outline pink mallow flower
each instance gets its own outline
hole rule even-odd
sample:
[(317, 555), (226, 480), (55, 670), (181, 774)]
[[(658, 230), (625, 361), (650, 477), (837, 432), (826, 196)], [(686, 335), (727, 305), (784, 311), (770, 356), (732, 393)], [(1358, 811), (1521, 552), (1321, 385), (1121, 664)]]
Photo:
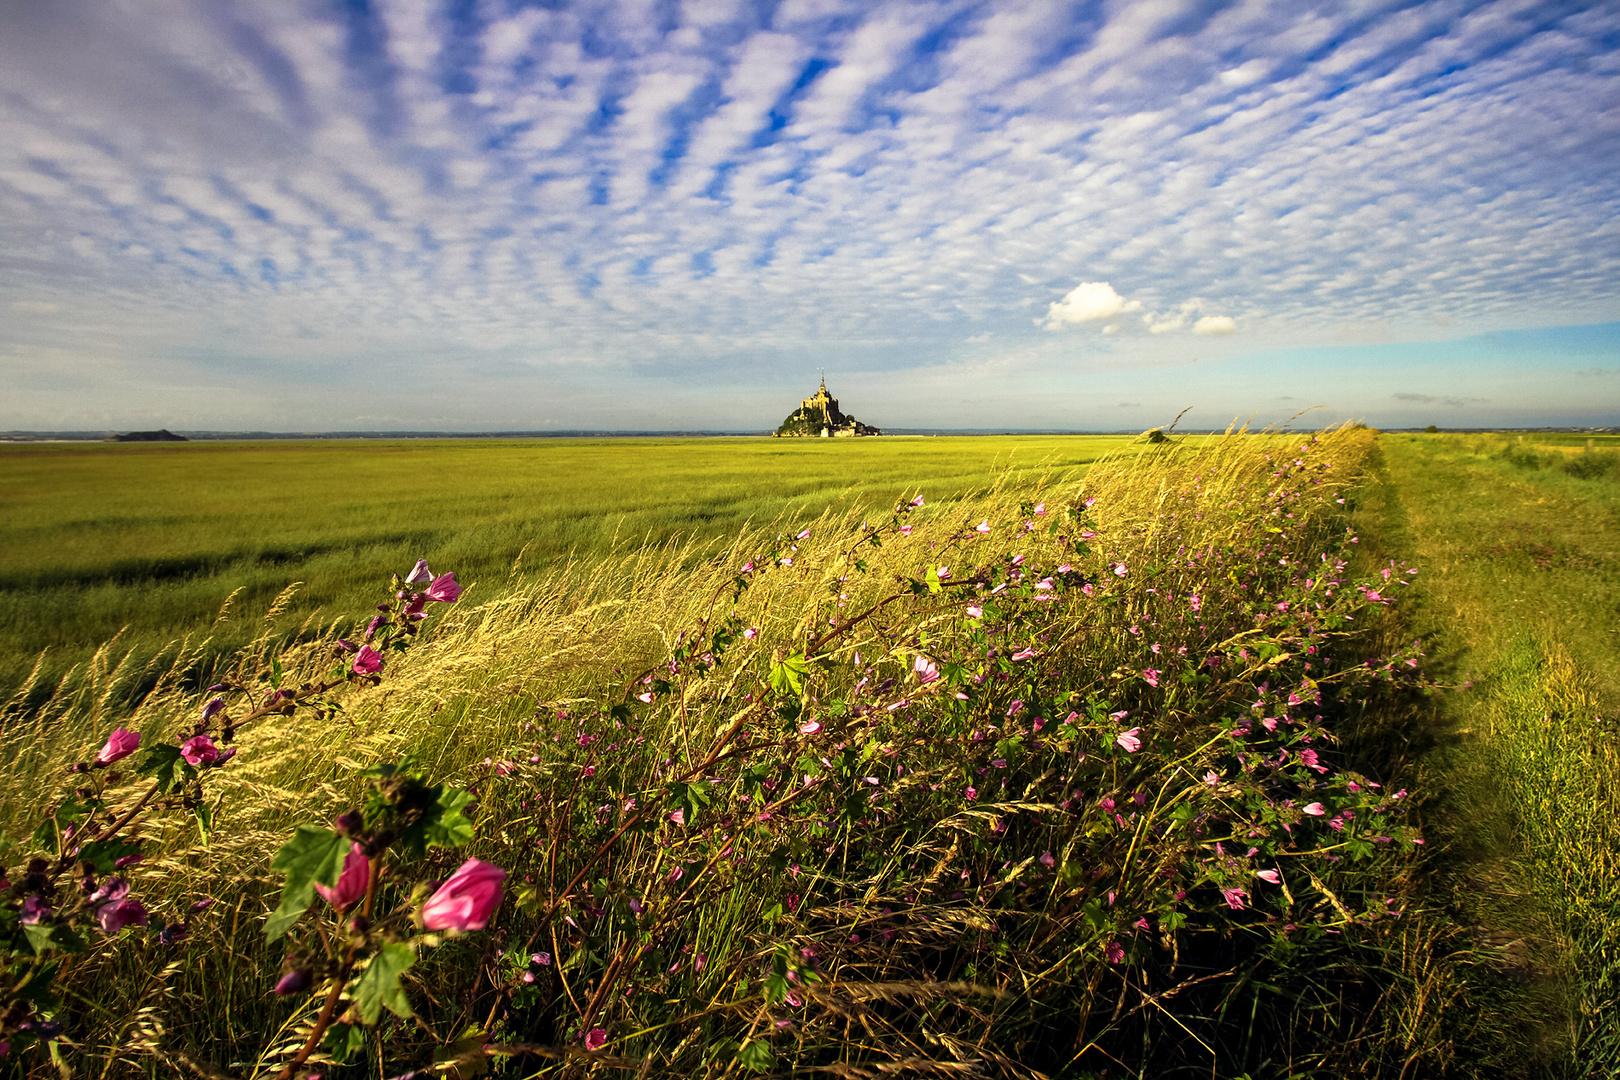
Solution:
[(1229, 908), (1236, 910), (1242, 910), (1245, 906), (1245, 900), (1248, 894), (1246, 890), (1239, 886), (1228, 886), (1221, 889), (1221, 893)]
[(1322, 803), (1318, 802), (1312, 802), (1301, 808), (1304, 814), (1312, 816), (1326, 816), (1326, 811)]
[(507, 875), (506, 871), (476, 858), (469, 858), (423, 905), (421, 912), (424, 928), (431, 930), (484, 930), (502, 899), (502, 884)]
[(982, 533), (989, 533), (991, 530), (991, 526), (987, 519), (982, 521), (975, 527), (975, 531)]
[(454, 573), (450, 572), (435, 578), (425, 591), (425, 595), (428, 600), (447, 603), (456, 602), (464, 589), (454, 580)]
[(103, 931), (109, 934), (114, 934), (130, 926), (148, 926), (147, 912), (138, 900), (126, 898), (101, 905), (97, 910), (96, 917)]
[(920, 654), (914, 659), (914, 670), (921, 684), (928, 684), (940, 679), (936, 664), (930, 659)]
[(1105, 958), (1109, 964), (1118, 964), (1124, 961), (1125, 957), (1125, 952), (1122, 946), (1117, 942), (1110, 942), (1105, 946), (1104, 953)]
[(1162, 673), (1160, 670), (1149, 668), (1142, 671), (1142, 676), (1149, 686), (1156, 688), (1159, 684), (1159, 680)]
[(365, 675), (374, 674), (382, 669), (384, 665), (384, 659), (381, 653), (369, 645), (362, 645), (354, 657), (352, 668), (356, 674)]
[(1274, 869), (1256, 871), (1254, 876), (1272, 884), (1280, 884), (1280, 873)]
[(1141, 741), (1138, 735), (1140, 728), (1133, 728), (1128, 731), (1119, 734), (1116, 738), (1116, 744), (1129, 753), (1137, 753), (1141, 747)]
[(126, 757), (138, 748), (141, 737), (139, 733), (127, 730), (122, 727), (116, 727), (94, 761), (98, 765), (107, 765)]
[(404, 581), (409, 585), (416, 585), (433, 580), (433, 575), (425, 559), (418, 559), (415, 565)]
[(319, 883), (314, 884), (315, 891), (334, 908), (341, 911), (351, 906), (365, 894), (369, 881), (369, 862), (360, 843), (354, 842), (346, 858), (343, 869), (335, 886), (329, 887)]
[(211, 764), (220, 759), (221, 753), (208, 735), (198, 735), (181, 744), (180, 751), (183, 759), (193, 766), (203, 766)]
[(586, 1050), (594, 1052), (599, 1050), (606, 1045), (608, 1038), (605, 1029), (598, 1027), (590, 1030), (584, 1037), (583, 1044)]

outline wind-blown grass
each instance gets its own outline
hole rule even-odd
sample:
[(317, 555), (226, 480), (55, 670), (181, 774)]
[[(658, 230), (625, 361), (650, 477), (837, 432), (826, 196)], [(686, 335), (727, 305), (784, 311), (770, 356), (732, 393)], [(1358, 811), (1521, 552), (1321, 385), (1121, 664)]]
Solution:
[[(398, 1071), (439, 1053), (474, 1063), (493, 1051), (516, 1075), (575, 1074), (610, 1060), (664, 1076), (817, 1070), (835, 1075), (1086, 1075), (1127, 1059), (1157, 1074), (1372, 1075), (1434, 1051), (1429, 1027), (1393, 1032), (1378, 1009), (1389, 992), (1362, 953), (1400, 929), (1405, 807), (1334, 734), (1341, 723), (1413, 684), (1406, 655), (1382, 655), (1378, 624), (1402, 577), (1349, 580), (1337, 496), (1355, 482), (1372, 435), (1344, 430), (1304, 441), (1233, 436), (1206, 448), (1168, 447), (1075, 476), (1014, 477), (978, 496), (902, 514), (830, 510), (806, 527), (746, 529), (721, 550), (677, 543), (558, 566), (481, 605), (454, 608), (377, 689), (358, 690), (335, 718), (268, 717), (240, 733), (240, 756), (210, 778), (214, 831), (202, 848), (188, 819), (155, 818), (141, 830), (155, 850), (141, 883), (157, 915), (191, 921), (190, 937), (173, 947), (131, 934), (64, 969), (77, 1057), (97, 1073), (157, 1075), (178, 1067), (248, 1076), (308, 1030), (309, 1008), (266, 996), (283, 951), (259, 932), (278, 884), (267, 857), (297, 823), (326, 821), (357, 798), (359, 768), (404, 754), (479, 796), (477, 855), (511, 871), (509, 902), (495, 928), (427, 953), (410, 978), (421, 1027), (389, 1022), (372, 1034), (362, 1059)], [(0, 797), (8, 836), (52, 804), (64, 763), (86, 757), (115, 720), (162, 742), (196, 715), (184, 656), (140, 677), (154, 687), (124, 707), (117, 688), (135, 676), (106, 653), (58, 691), (37, 719), (9, 718), (2, 748), (16, 780)], [(293, 683), (330, 667), (332, 630), (315, 626), (280, 659)], [(275, 619), (235, 658), (229, 681), (256, 685), (283, 635)], [(609, 1045), (593, 1058), (579, 1040), (599, 1027)]]
[(41, 677), (51, 685), (117, 634), (114, 662), (129, 649), (140, 667), (186, 634), (213, 639), (198, 655), (206, 660), (245, 646), (258, 632), (252, 623), (218, 616), (264, 608), (293, 581), (301, 583), (287, 610), (300, 619), (318, 610), (351, 618), (369, 606), (378, 567), (406, 565), (427, 550), (484, 599), (502, 595), (513, 577), (544, 572), (571, 559), (593, 559), (678, 539), (719, 543), (749, 523), (819, 515), (827, 506), (881, 504), (906, 484), (926, 483), (941, 501), (982, 489), (999, 464), (1019, 472), (1085, 464), (1123, 442), (1113, 437), (991, 438), (835, 440), (697, 439), (356, 441), (0, 446), (0, 549), (6, 552), (6, 573), (0, 577), (0, 693), (10, 692), (48, 649)]

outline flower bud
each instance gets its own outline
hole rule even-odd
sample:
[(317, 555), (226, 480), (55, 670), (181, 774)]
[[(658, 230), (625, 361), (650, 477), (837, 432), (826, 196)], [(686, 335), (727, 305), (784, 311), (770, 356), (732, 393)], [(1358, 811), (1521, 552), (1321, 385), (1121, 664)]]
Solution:
[(274, 991), (278, 996), (288, 996), (306, 991), (312, 983), (313, 979), (311, 970), (307, 968), (297, 968), (284, 974), (276, 984)]
[(342, 835), (351, 838), (357, 837), (364, 827), (363, 815), (359, 811), (352, 809), (337, 816), (334, 822), (334, 829)]

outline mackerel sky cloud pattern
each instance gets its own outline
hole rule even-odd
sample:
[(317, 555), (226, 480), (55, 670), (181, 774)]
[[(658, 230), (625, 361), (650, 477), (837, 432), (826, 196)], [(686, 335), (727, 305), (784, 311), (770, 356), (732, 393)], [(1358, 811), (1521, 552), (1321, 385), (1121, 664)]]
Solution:
[(1134, 427), (1197, 404), (1204, 423), (1316, 404), (1378, 422), (1613, 422), (1620, 396), (1620, 195), (1613, 174), (1620, 134), (1620, 10), (1611, 4), (1546, 2), (1124, 3), (622, 2), (169, 3), (10, 4), (0, 14), (0, 429), (139, 426), (400, 429), (762, 427), (775, 424), (822, 365), (834, 392), (882, 426)]

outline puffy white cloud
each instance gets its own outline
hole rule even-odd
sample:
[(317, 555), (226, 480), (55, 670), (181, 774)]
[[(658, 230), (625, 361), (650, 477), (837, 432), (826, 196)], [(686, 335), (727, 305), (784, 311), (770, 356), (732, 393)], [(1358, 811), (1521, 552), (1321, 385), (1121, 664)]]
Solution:
[(1193, 325), (1193, 333), (1207, 335), (1227, 335), (1236, 332), (1236, 324), (1233, 317), (1222, 315), (1200, 317)]
[(1061, 300), (1050, 303), (1046, 317), (1040, 323), (1045, 329), (1054, 330), (1067, 326), (1108, 319), (1123, 312), (1139, 310), (1141, 306), (1139, 301), (1127, 301), (1107, 282), (1082, 282), (1069, 291)]

